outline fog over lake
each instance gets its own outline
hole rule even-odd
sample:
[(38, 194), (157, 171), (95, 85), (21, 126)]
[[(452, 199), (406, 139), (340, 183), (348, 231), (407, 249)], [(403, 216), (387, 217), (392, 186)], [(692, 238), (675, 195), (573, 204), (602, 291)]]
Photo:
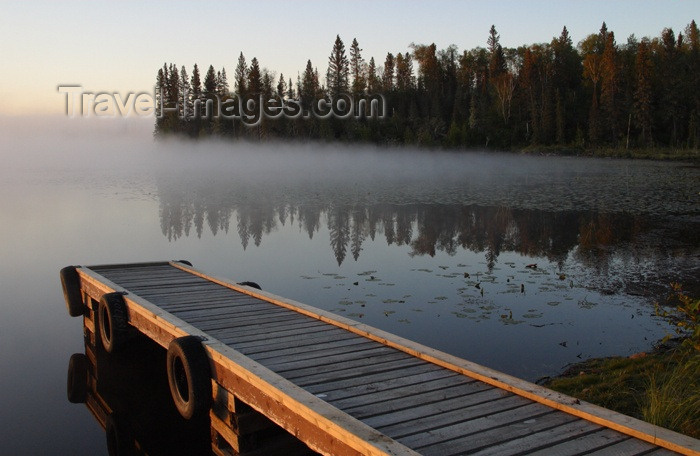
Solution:
[(58, 274), (62, 266), (186, 259), (201, 270), (217, 276), (258, 282), (264, 290), (348, 317), (530, 381), (561, 372), (566, 365), (589, 357), (627, 355), (649, 349), (672, 329), (654, 314), (654, 302), (665, 297), (673, 280), (696, 292), (700, 290), (700, 200), (698, 167), (682, 163), (529, 156), (481, 151), (457, 153), (350, 145), (152, 140), (152, 122), (63, 119), (56, 121), (0, 118), (1, 150), (0, 184), (2, 317), (0, 321), (2, 374), (0, 382), (2, 401), (0, 446), (9, 454), (105, 452), (104, 433), (85, 408), (66, 401), (66, 368), (70, 354), (83, 351), (81, 321), (67, 316)]

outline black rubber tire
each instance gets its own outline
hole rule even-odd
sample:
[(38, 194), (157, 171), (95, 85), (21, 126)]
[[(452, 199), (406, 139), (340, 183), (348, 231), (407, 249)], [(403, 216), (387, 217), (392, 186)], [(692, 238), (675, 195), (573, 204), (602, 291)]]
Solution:
[(259, 285), (255, 282), (247, 281), (243, 281), (245, 282), (239, 282), (238, 285), (248, 286), (249, 287), (255, 288), (262, 291), (262, 289), (260, 285)]
[(167, 374), (171, 395), (178, 412), (186, 419), (196, 419), (204, 416), (208, 413), (211, 406), (212, 391), (211, 386), (211, 368), (207, 353), (199, 338), (192, 336), (185, 336), (173, 340), (169, 345), (167, 353)]
[(75, 404), (80, 403), (85, 403), (87, 397), (88, 383), (88, 371), (89, 361), (86, 355), (81, 353), (76, 353), (70, 356), (68, 369), (67, 384), (67, 397), (70, 402)]
[(87, 309), (82, 300), (82, 297), (80, 289), (80, 280), (76, 266), (68, 266), (60, 269), (60, 276), (65, 300), (69, 315), (73, 317), (81, 316), (85, 314)]
[(113, 412), (106, 419), (105, 428), (107, 448), (109, 456), (131, 456), (137, 454), (133, 434), (127, 423), (119, 413)]
[(193, 266), (191, 262), (187, 260), (178, 260), (179, 263), (182, 263), (186, 265), (191, 267)]
[(118, 353), (122, 346), (126, 344), (130, 338), (131, 332), (128, 324), (127, 307), (122, 293), (114, 292), (103, 295), (100, 300), (98, 308), (97, 331), (103, 347), (109, 354)]

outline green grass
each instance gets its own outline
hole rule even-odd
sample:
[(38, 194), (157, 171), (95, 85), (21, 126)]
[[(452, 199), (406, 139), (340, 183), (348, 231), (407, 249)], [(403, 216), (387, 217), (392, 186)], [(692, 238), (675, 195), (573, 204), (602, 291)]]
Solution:
[(658, 351), (636, 359), (616, 357), (590, 360), (573, 366), (563, 376), (550, 380), (545, 386), (571, 396), (700, 439), (700, 354), (684, 349)]
[(644, 405), (642, 409), (642, 416), (645, 421), (695, 437), (700, 437), (700, 363), (696, 360), (677, 365), (668, 372), (656, 372), (650, 376), (646, 391)]

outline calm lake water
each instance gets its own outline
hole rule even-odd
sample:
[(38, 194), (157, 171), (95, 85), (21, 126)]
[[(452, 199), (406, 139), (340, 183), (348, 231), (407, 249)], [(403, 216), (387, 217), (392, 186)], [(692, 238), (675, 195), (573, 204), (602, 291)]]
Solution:
[(70, 404), (66, 398), (66, 371), (70, 354), (83, 352), (81, 321), (67, 316), (57, 272), (65, 265), (188, 259), (200, 270), (239, 281), (254, 280), (265, 290), (352, 318), (447, 352), (532, 381), (561, 371), (567, 364), (591, 357), (632, 354), (647, 349), (671, 331), (667, 323), (654, 316), (654, 302), (666, 295), (673, 280), (697, 292), (700, 287), (700, 169), (686, 164), (556, 157), (527, 157), (487, 152), (455, 154), (345, 146), (153, 142), (148, 132), (125, 124), (116, 128), (57, 128), (38, 134), (3, 126), (0, 207), (2, 317), (0, 321), (0, 398), (0, 447), (8, 454), (105, 454), (105, 434), (83, 405)]

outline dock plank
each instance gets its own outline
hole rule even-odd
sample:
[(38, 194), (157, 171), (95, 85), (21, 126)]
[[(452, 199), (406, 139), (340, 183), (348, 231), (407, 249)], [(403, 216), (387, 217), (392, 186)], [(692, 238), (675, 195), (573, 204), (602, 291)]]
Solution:
[(341, 344), (330, 347), (321, 346), (314, 350), (307, 349), (295, 354), (293, 357), (287, 355), (274, 357), (262, 358), (255, 356), (250, 356), (257, 361), (269, 368), (276, 371), (283, 371), (291, 368), (318, 365), (317, 364), (331, 361), (333, 356), (353, 354), (364, 355), (368, 355), (371, 350), (379, 348), (376, 344), (366, 341), (351, 341), (352, 342), (359, 342), (361, 343)]
[(358, 336), (356, 337), (338, 340), (332, 340), (322, 344), (315, 344), (311, 346), (295, 346), (282, 349), (270, 350), (263, 350), (256, 352), (251, 352), (247, 355), (259, 362), (273, 362), (284, 359), (298, 359), (299, 356), (312, 355), (323, 351), (335, 349), (340, 350), (345, 348), (352, 349), (353, 346), (364, 346), (371, 343), (365, 339)]
[(397, 425), (418, 420), (430, 419), (430, 417), (483, 404), (490, 403), (505, 398), (515, 396), (511, 394), (484, 384), (479, 384), (473, 393), (460, 397), (459, 400), (445, 401), (418, 405), (412, 408), (393, 411), (390, 411), (361, 419), (367, 424), (378, 429), (382, 429), (389, 426)]
[[(438, 432), (429, 432), (427, 436), (410, 436), (399, 440), (403, 443), (416, 449), (421, 454), (439, 456), (471, 453), (484, 448), (491, 448), (495, 445), (533, 435), (541, 430), (548, 430), (572, 423), (576, 425), (590, 426), (590, 423), (572, 416), (551, 411), (523, 420), (518, 417), (513, 417), (511, 411), (507, 411), (469, 421), (469, 426), (463, 425), (455, 426), (451, 428), (442, 429)], [(513, 454), (500, 448), (495, 448), (494, 454)]]
[(344, 388), (332, 390), (322, 394), (325, 399), (330, 402), (377, 392), (388, 391), (393, 389), (422, 384), (427, 381), (443, 379), (444, 378), (458, 376), (458, 374), (445, 370), (436, 370), (424, 371), (425, 370), (414, 373), (408, 371), (382, 380), (376, 381), (366, 382), (359, 385), (355, 384)]
[(304, 386), (308, 391), (315, 394), (322, 394), (327, 395), (331, 393), (357, 387), (370, 387), (381, 382), (394, 380), (403, 376), (442, 371), (439, 367), (432, 365), (423, 363), (419, 363), (415, 365), (404, 369), (400, 371), (385, 371), (366, 375), (360, 378), (346, 379), (332, 379), (326, 382)]
[(360, 404), (352, 407), (343, 408), (346, 412), (359, 419), (365, 419), (377, 415), (382, 415), (393, 412), (399, 412), (405, 410), (409, 410), (417, 406), (428, 406), (439, 407), (444, 405), (449, 402), (459, 402), (458, 398), (468, 396), (480, 390), (486, 390), (490, 388), (486, 385), (475, 383), (463, 383), (465, 384), (454, 385), (446, 387), (433, 391), (421, 392), (423, 391), (413, 391), (403, 397), (393, 397), (387, 400), (370, 404)]
[(509, 396), (497, 396), (490, 400), (471, 405), (467, 405), (460, 401), (459, 407), (449, 411), (443, 411), (429, 415), (422, 415), (418, 417), (410, 416), (400, 422), (375, 427), (383, 432), (398, 438), (405, 437), (416, 434), (422, 434), (442, 428), (456, 425), (462, 422), (491, 415), (496, 413), (515, 410), (524, 407), (531, 408), (528, 412), (541, 410), (541, 406), (514, 395)]
[[(475, 383), (460, 376), (448, 376), (441, 378), (431, 378), (421, 383), (380, 390), (363, 394), (356, 394), (351, 397), (339, 399), (325, 399), (330, 403), (342, 409), (347, 410), (362, 408), (363, 412), (368, 412), (371, 406), (376, 404), (390, 402), (397, 399), (406, 400), (417, 393), (421, 394), (425, 394), (436, 391), (442, 391), (447, 395), (451, 394), (448, 391), (452, 389), (463, 391), (463, 386)], [(474, 390), (470, 387), (469, 392)]]
[(327, 346), (334, 343), (357, 342), (363, 342), (367, 340), (351, 333), (345, 333), (329, 337), (326, 332), (321, 334), (315, 334), (310, 337), (303, 337), (285, 341), (279, 340), (271, 341), (267, 344), (240, 344), (236, 346), (249, 357), (253, 358), (259, 355), (269, 355), (281, 350), (305, 351)]
[(574, 437), (590, 434), (601, 429), (598, 425), (582, 420), (568, 423), (515, 439), (500, 443), (474, 453), (473, 454), (481, 456), (499, 456), (505, 454), (513, 454), (517, 452), (531, 451), (535, 449), (547, 447), (562, 441), (566, 441)]
[(630, 437), (605, 428), (601, 428), (596, 432), (577, 437), (530, 453), (530, 454), (540, 456), (546, 456), (554, 454), (561, 456), (573, 456), (587, 453), (590, 451), (602, 449), (603, 450), (613, 444), (628, 440)]
[[(398, 358), (400, 359), (388, 360), (384, 359), (382, 363), (362, 364), (358, 367), (354, 367), (330, 371), (326, 371), (310, 375), (303, 375), (295, 376), (285, 375), (285, 377), (303, 388), (318, 383), (322, 383), (331, 380), (339, 380), (356, 378), (368, 375), (410, 367), (421, 364), (419, 360), (414, 359)], [(389, 355), (389, 357), (393, 357), (397, 355)]]
[(380, 355), (396, 353), (389, 348), (381, 346), (372, 345), (360, 350), (357, 349), (338, 351), (334, 351), (321, 357), (315, 356), (308, 358), (302, 358), (275, 363), (265, 362), (261, 363), (270, 369), (283, 375), (289, 373), (296, 375), (303, 370), (318, 372), (322, 370), (320, 366), (345, 366), (349, 363)]
[(634, 456), (644, 454), (656, 448), (653, 444), (630, 437), (626, 440), (619, 442), (607, 447), (592, 451), (586, 454), (598, 456)]

